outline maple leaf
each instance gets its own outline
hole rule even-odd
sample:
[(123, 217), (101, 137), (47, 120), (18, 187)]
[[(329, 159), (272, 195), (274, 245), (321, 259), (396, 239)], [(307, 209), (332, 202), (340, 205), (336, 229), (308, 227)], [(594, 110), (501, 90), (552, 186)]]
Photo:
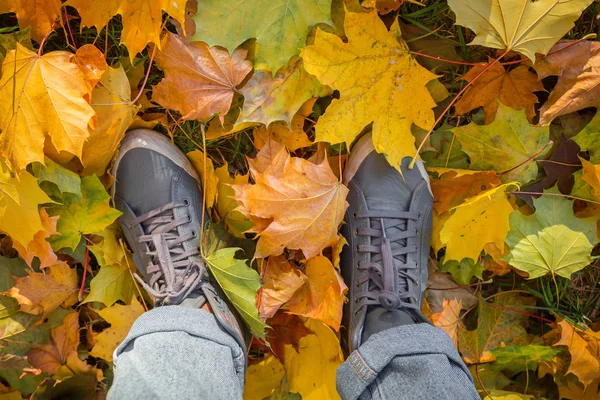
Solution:
[(130, 59), (133, 60), (136, 54), (142, 51), (148, 43), (154, 43), (160, 48), (160, 34), (162, 30), (162, 10), (183, 25), (185, 18), (185, 1), (181, 0), (131, 0), (126, 2), (116, 1), (99, 2), (94, 0), (68, 0), (64, 5), (76, 8), (81, 18), (81, 26), (96, 27), (99, 32), (106, 26), (112, 17), (118, 14), (122, 16), (123, 29), (121, 33), (121, 43), (127, 47)]
[(0, 5), (0, 14), (11, 12), (15, 13), (22, 31), (31, 26), (30, 34), (32, 38), (39, 42), (51, 31), (55, 22), (60, 15), (62, 5), (60, 0), (5, 0)]
[(534, 64), (534, 68), (538, 74), (540, 79), (550, 76), (559, 76), (558, 82), (550, 94), (549, 98), (540, 110), (540, 125), (548, 124), (557, 117), (589, 107), (596, 107), (600, 102), (600, 43), (592, 41), (584, 41), (577, 43), (570, 41), (561, 41), (553, 47), (550, 55), (539, 60)]
[(30, 350), (27, 355), (27, 359), (31, 365), (59, 379), (78, 374), (85, 374), (96, 375), (98, 380), (102, 380), (102, 372), (94, 367), (80, 360), (78, 355), (77, 348), (80, 342), (79, 335), (79, 315), (76, 311), (65, 316), (63, 325), (51, 330), (51, 343)]
[(571, 139), (579, 145), (582, 151), (588, 151), (590, 156), (590, 162), (594, 164), (600, 164), (600, 148), (596, 145), (600, 140), (600, 112), (597, 112), (593, 119), (575, 136)]
[(153, 100), (164, 107), (176, 110), (181, 113), (183, 119), (205, 120), (217, 113), (222, 123), (224, 122), (224, 116), (230, 108), (236, 88), (252, 69), (252, 64), (245, 59), (247, 51), (242, 49), (237, 49), (231, 56), (227, 50), (209, 46), (203, 42), (184, 43), (177, 35), (169, 33), (164, 38), (162, 44), (162, 50), (157, 52), (155, 59), (160, 68), (165, 72), (165, 77), (157, 86), (153, 87)]
[(317, 256), (308, 260), (305, 271), (308, 280), (302, 287), (295, 291), (294, 295), (286, 304), (283, 308), (290, 313), (320, 320), (337, 331), (339, 331), (342, 314), (342, 308), (345, 298), (345, 294), (348, 289), (344, 283), (342, 278), (329, 260), (323, 256)]
[(302, 250), (306, 258), (309, 259), (320, 253), (323, 249), (334, 244), (337, 240), (338, 228), (342, 221), (344, 213), (348, 205), (345, 199), (349, 191), (334, 175), (326, 159), (317, 165), (301, 158), (291, 157), (285, 152), (281, 171), (275, 171), (276, 175), (271, 175), (268, 170), (264, 172), (253, 172), (255, 184), (235, 185), (236, 199), (242, 207), (239, 211), (248, 216), (271, 220), (267, 226), (260, 231), (255, 257), (263, 258), (268, 256), (281, 254), (285, 248)]
[[(59, 198), (62, 198), (62, 192), (68, 192), (80, 198), (81, 196), (81, 179), (77, 174), (65, 168), (46, 157), (45, 160), (45, 165), (38, 162), (32, 164), (32, 172), (46, 192)], [(54, 187), (49, 187), (48, 183), (56, 186), (56, 190)]]
[(468, 198), (475, 196), (481, 192), (488, 190), (500, 185), (500, 181), (495, 173), (490, 171), (468, 171), (468, 173), (460, 174), (461, 170), (449, 170), (440, 175), (440, 179), (436, 180), (431, 183), (431, 188), (434, 198), (434, 208), (437, 213), (440, 214), (460, 205)]
[(0, 34), (0, 64), (3, 62), (7, 52), (16, 49), (17, 42), (22, 45), (29, 50), (33, 50), (33, 46), (30, 34), (31, 28), (28, 28), (11, 33), (5, 34)]
[(83, 148), (82, 160), (83, 168), (82, 175), (86, 176), (94, 174), (98, 176), (104, 175), (109, 164), (112, 160), (125, 133), (135, 117), (139, 107), (133, 104), (131, 100), (131, 91), (127, 77), (122, 67), (116, 68), (108, 67), (107, 71), (103, 74), (98, 84), (92, 93), (91, 104), (97, 116), (95, 126)]
[(305, 319), (305, 327), (313, 333), (300, 339), (297, 352), (293, 345), (285, 345), (284, 356), (284, 364), (290, 392), (299, 393), (306, 400), (335, 399), (339, 398), (336, 389), (336, 369), (344, 360), (337, 335), (329, 327), (318, 321), (311, 319)]
[(264, 338), (266, 325), (259, 316), (255, 301), (256, 293), (260, 287), (260, 277), (257, 272), (248, 266), (244, 260), (234, 258), (237, 251), (242, 250), (239, 248), (225, 248), (216, 251), (205, 258), (206, 263), (216, 281), (252, 332), (257, 337)]
[(538, 278), (549, 273), (553, 276), (559, 275), (569, 279), (573, 273), (587, 266), (592, 260), (590, 253), (596, 241), (596, 218), (581, 219), (574, 216), (572, 209), (573, 202), (563, 197), (552, 195), (558, 191), (552, 190), (548, 195), (532, 200), (536, 209), (535, 214), (527, 216), (517, 211), (510, 216), (510, 231), (505, 239), (510, 249), (510, 254), (504, 258), (512, 266), (529, 274), (529, 279)]
[(27, 247), (31, 241), (35, 239), (36, 234), (41, 231), (46, 231), (38, 210), (38, 205), (46, 203), (55, 203), (39, 187), (36, 178), (26, 171), (22, 171), (19, 178), (14, 176), (4, 168), (4, 165), (0, 165), (0, 230), (8, 235), (23, 248)]
[[(8, 53), (3, 63), (0, 81), (0, 129), (0, 153), (9, 160), (13, 168), (20, 170), (33, 161), (44, 162), (43, 150), (47, 135), (57, 151), (65, 151), (80, 158), (85, 140), (89, 137), (88, 125), (93, 123), (94, 111), (85, 99), (89, 94), (89, 88), (81, 70), (76, 64), (71, 62), (74, 54), (64, 51), (56, 51), (40, 56), (17, 43), (17, 48)], [(31, 123), (30, 116), (35, 116), (35, 123)]]
[(394, 21), (389, 32), (375, 11), (368, 13), (346, 12), (344, 24), (348, 42), (335, 35), (317, 29), (314, 44), (303, 49), (301, 55), (306, 70), (317, 77), (321, 83), (339, 91), (341, 98), (333, 100), (316, 124), (316, 141), (335, 143), (345, 142), (348, 148), (365, 127), (372, 122), (372, 139), (375, 150), (384, 154), (391, 165), (399, 170), (402, 158), (415, 155), (414, 140), (410, 127), (414, 124), (428, 131), (435, 121), (432, 109), (436, 105), (425, 85), (437, 77), (418, 64), (410, 54), (408, 48), (401, 37), (398, 23)]
[(64, 248), (75, 249), (79, 243), (82, 235), (99, 232), (111, 224), (122, 214), (109, 206), (110, 198), (104, 187), (96, 176), (92, 175), (81, 179), (81, 189), (82, 194), (81, 198), (69, 193), (63, 193), (63, 204), (54, 206), (47, 208), (51, 216), (60, 216), (57, 226), (57, 231), (61, 234), (53, 236), (50, 240), (53, 248), (57, 250)]
[(578, 19), (581, 13), (591, 4), (592, 0), (567, 0), (563, 1), (549, 0), (541, 0), (533, 2), (529, 0), (499, 0), (495, 1), (463, 0), (449, 0), (448, 4), (456, 15), (456, 24), (467, 27), (476, 33), (476, 37), (470, 44), (499, 49), (503, 49), (515, 51), (525, 56), (535, 63), (535, 53), (546, 54), (555, 43), (574, 26), (574, 21)]
[(90, 283), (90, 290), (89, 294), (82, 303), (95, 302), (101, 302), (106, 306), (110, 306), (119, 300), (123, 301), (126, 305), (130, 303), (135, 291), (135, 283), (133, 278), (131, 269), (134, 265), (133, 257), (129, 252), (125, 253), (123, 248), (119, 244), (112, 229), (105, 229), (102, 233), (103, 239), (101, 243), (88, 246), (96, 258), (101, 268), (99, 272), (92, 279)]
[(499, 102), (496, 118), (490, 125), (478, 125), (473, 122), (467, 125), (452, 129), (460, 143), (464, 152), (468, 154), (471, 160), (470, 168), (480, 170), (494, 170), (498, 173), (508, 171), (505, 175), (507, 180), (516, 180), (523, 183), (529, 182), (537, 176), (537, 164), (530, 161), (543, 150), (549, 141), (549, 128), (534, 126), (528, 122), (524, 110), (518, 111), (506, 106)]
[(237, 202), (234, 198), (235, 192), (231, 185), (242, 185), (248, 183), (248, 174), (243, 175), (237, 174), (232, 178), (229, 173), (229, 167), (227, 163), (215, 170), (215, 175), (217, 179), (217, 194), (216, 209), (219, 216), (224, 222), (226, 228), (230, 233), (239, 238), (244, 238), (244, 232), (251, 228), (253, 223), (237, 210)]
[(598, 378), (598, 372), (600, 369), (600, 354), (597, 352), (600, 345), (600, 335), (590, 331), (582, 331), (574, 327), (565, 320), (560, 319), (557, 323), (560, 327), (561, 335), (560, 340), (553, 346), (566, 346), (571, 356), (571, 360), (566, 374), (574, 374), (584, 386), (585, 390), (591, 382)]
[(458, 347), (458, 329), (461, 324), (460, 317), (460, 312), (462, 308), (462, 303), (455, 299), (451, 300), (444, 300), (441, 312), (433, 314), (430, 319), (434, 325), (444, 330), (450, 337), (453, 341), (456, 347)]
[[(535, 110), (534, 105), (539, 101), (534, 92), (545, 90), (535, 73), (529, 71), (529, 66), (520, 66), (508, 72), (499, 63), (495, 63), (469, 87), (462, 97), (455, 105), (455, 112), (461, 115), (479, 107), (483, 107), (485, 114), (485, 124), (489, 124), (494, 121), (498, 107), (498, 101), (516, 110), (525, 109), (527, 117), (530, 121), (535, 117)], [(478, 64), (468, 71), (461, 79), (471, 83), (489, 64)]]
[(42, 315), (42, 318), (47, 315), (60, 306), (67, 307), (74, 305), (77, 301), (77, 295), (78, 287), (76, 270), (71, 268), (66, 264), (62, 263), (46, 268), (46, 273), (41, 273), (28, 271), (28, 275), (24, 277), (15, 277), (15, 286), (6, 293), (17, 300), (20, 306), (21, 311), (35, 315)]
[(113, 362), (113, 353), (116, 348), (125, 338), (134, 322), (140, 315), (144, 313), (144, 309), (140, 303), (134, 298), (131, 305), (125, 305), (115, 304), (97, 312), (105, 321), (111, 324), (111, 327), (107, 328), (94, 336), (95, 344), (90, 353), (91, 356), (98, 357), (110, 362)]
[(428, 169), (432, 167), (455, 168), (468, 168), (469, 164), (468, 156), (463, 152), (460, 143), (456, 138), (451, 126), (445, 123), (430, 135), (429, 141), (433, 150), (421, 152), (421, 156)]
[(260, 315), (265, 320), (274, 316), (278, 309), (285, 303), (291, 299), (295, 292), (305, 284), (309, 279), (306, 275), (296, 268), (286, 259), (285, 255), (269, 257), (264, 264), (262, 276), (264, 282), (261, 290), (259, 303), (260, 305)]
[[(440, 58), (434, 59), (417, 55), (416, 58), (419, 64), (432, 71), (441, 72), (451, 69), (452, 65), (448, 62), (439, 60), (439, 59), (455, 61), (462, 61), (456, 51), (456, 43), (445, 38), (436, 37), (431, 35), (429, 30), (424, 29), (421, 27), (403, 23), (401, 19), (399, 22), (402, 31), (402, 35), (405, 39), (410, 50), (416, 52), (420, 52)], [(364, 7), (365, 2), (361, 3)]]
[(299, 342), (304, 336), (314, 333), (306, 327), (301, 317), (283, 312), (279, 312), (267, 320), (269, 327), (267, 330), (267, 339), (274, 354), (282, 362), (284, 362), (285, 344), (291, 345), (298, 352), (300, 351)]
[(483, 281), (483, 266), (479, 263), (470, 258), (464, 258), (459, 262), (455, 260), (449, 260), (438, 266), (438, 270), (441, 272), (449, 272), (451, 275), (453, 280), (460, 285), (469, 285), (473, 276)]
[(13, 241), (13, 245), (20, 255), (27, 263), (31, 268), (33, 260), (37, 257), (39, 261), (39, 268), (43, 269), (49, 266), (58, 264), (60, 263), (50, 244), (47, 240), (50, 236), (57, 233), (56, 228), (58, 217), (49, 217), (45, 209), (43, 208), (38, 212), (42, 222), (43, 230), (38, 231), (35, 235), (32, 241), (29, 242), (26, 247), (22, 245), (17, 241)]
[(271, 71), (275, 72), (286, 65), (291, 57), (298, 54), (299, 50), (305, 45), (307, 36), (310, 30), (314, 25), (322, 23), (331, 25), (330, 11), (331, 7), (331, 0), (277, 0), (265, 3), (261, 0), (244, 0), (234, 3), (217, 0), (205, 0), (198, 3), (198, 11), (194, 18), (196, 22), (196, 32), (191, 40), (202, 40), (212, 45), (220, 45), (228, 49), (233, 50), (248, 39), (254, 38), (258, 41), (257, 58), (257, 63), (262, 64), (266, 63)]
[(201, 179), (200, 183), (203, 188), (207, 208), (212, 208), (214, 204), (217, 195), (218, 177), (216, 176), (213, 162), (211, 158), (205, 155), (204, 151), (198, 150), (194, 150), (186, 154), (195, 169), (198, 173)]
[(459, 349), (465, 362), (472, 364), (491, 362), (495, 360), (492, 351), (504, 344), (525, 345), (527, 340), (527, 334), (521, 323), (527, 318), (523, 313), (525, 300), (514, 293), (502, 293), (494, 297), (495, 301), (493, 306), (484, 301), (479, 304), (477, 329), (472, 331), (460, 328), (458, 332), (459, 342)]
[(80, 69), (88, 86), (88, 92), (92, 92), (92, 91), (103, 75), (108, 67), (105, 57), (98, 48), (91, 44), (86, 44), (76, 50), (75, 56), (71, 60), (71, 62), (77, 65)]
[(454, 213), (450, 215), (440, 232), (441, 243), (447, 245), (445, 261), (453, 260), (460, 261), (464, 258), (478, 259), (480, 253), (487, 243), (493, 243), (499, 248), (503, 248), (505, 239), (509, 229), (509, 216), (514, 210), (505, 192), (509, 187), (514, 187), (514, 183), (508, 183), (483, 192), (476, 196), (468, 199), (465, 203), (455, 208)]
[(283, 121), (287, 124), (291, 124), (291, 119), (306, 101), (312, 98), (327, 96), (331, 91), (328, 87), (322, 86), (316, 78), (306, 72), (300, 59), (293, 58), (287, 67), (280, 69), (273, 77), (270, 71), (255, 71), (251, 78), (240, 91), (244, 97), (244, 106), (237, 124), (250, 124), (261, 123), (267, 125), (275, 121)]

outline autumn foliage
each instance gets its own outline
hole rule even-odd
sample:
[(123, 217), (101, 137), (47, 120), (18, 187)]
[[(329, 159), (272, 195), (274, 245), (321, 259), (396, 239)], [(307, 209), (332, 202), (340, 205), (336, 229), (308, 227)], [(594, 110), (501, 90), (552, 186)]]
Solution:
[(340, 275), (340, 254), (346, 244), (339, 232), (347, 206), (347, 157), (357, 139), (369, 133), (374, 148), (399, 170), (404, 158), (422, 159), (430, 176), (434, 203), (428, 289), (422, 311), (454, 341), (484, 399), (546, 398), (593, 399), (600, 397), (600, 269), (597, 246), (600, 209), (600, 68), (600, 45), (590, 33), (598, 32), (598, 5), (590, 0), (377, 0), (201, 1), (169, 0), (94, 1), (90, 0), (4, 0), (0, 9), (0, 399), (102, 398), (112, 382), (113, 351), (124, 338), (137, 317), (154, 305), (132, 276), (137, 268), (116, 221), (120, 214), (110, 202), (110, 166), (127, 131), (143, 127), (164, 133), (185, 151), (200, 176), (211, 221), (202, 231), (202, 255), (210, 272), (254, 336), (250, 350), (245, 399), (337, 399), (334, 370), (345, 360), (338, 337), (347, 287)]

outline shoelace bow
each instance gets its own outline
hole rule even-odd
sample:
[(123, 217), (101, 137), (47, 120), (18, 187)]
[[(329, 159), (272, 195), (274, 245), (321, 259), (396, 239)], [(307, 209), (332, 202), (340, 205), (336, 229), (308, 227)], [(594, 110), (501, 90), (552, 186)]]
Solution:
[(178, 201), (169, 203), (136, 218), (132, 221), (132, 225), (141, 224), (145, 234), (137, 238), (140, 244), (146, 243), (149, 249), (146, 253), (150, 256), (151, 261), (147, 267), (147, 271), (149, 278), (146, 284), (139, 275), (135, 274), (135, 278), (158, 303), (167, 304), (178, 304), (190, 293), (200, 285), (206, 275), (206, 268), (199, 255), (199, 248), (185, 249), (183, 243), (196, 237), (195, 232), (190, 232), (182, 236), (178, 234), (177, 227), (190, 222), (192, 218), (188, 215), (176, 218), (174, 210), (179, 207), (189, 207), (189, 201)]
[(355, 218), (369, 218), (369, 228), (358, 228), (356, 232), (357, 236), (366, 236), (371, 238), (371, 245), (358, 245), (356, 250), (360, 253), (371, 253), (371, 262), (362, 261), (358, 262), (358, 268), (367, 271), (366, 275), (360, 278), (357, 284), (361, 285), (368, 281), (369, 285), (367, 290), (357, 297), (358, 306), (357, 311), (368, 305), (379, 305), (391, 310), (402, 308), (419, 309), (414, 295), (409, 292), (409, 281), (416, 283), (416, 279), (410, 274), (410, 270), (418, 269), (418, 265), (408, 265), (406, 255), (417, 251), (416, 244), (408, 245), (408, 239), (417, 236), (417, 229), (413, 227), (408, 229), (408, 220), (420, 220), (420, 214), (415, 212), (369, 211), (359, 211), (354, 214)]

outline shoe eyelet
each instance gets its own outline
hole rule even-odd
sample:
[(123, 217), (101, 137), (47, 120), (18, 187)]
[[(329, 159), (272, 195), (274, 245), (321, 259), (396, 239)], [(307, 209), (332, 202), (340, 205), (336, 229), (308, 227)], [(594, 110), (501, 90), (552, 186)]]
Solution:
[(183, 198), (184, 206), (187, 207), (191, 204), (190, 203), (189, 199), (185, 198), (184, 200)]
[(360, 234), (357, 232), (359, 232), (357, 227), (355, 230), (355, 235), (356, 235)]
[(421, 213), (417, 213), (417, 221), (419, 221), (421, 217)]
[(360, 252), (359, 245), (356, 245), (355, 250), (356, 252)]
[(197, 238), (197, 234), (196, 231), (192, 231), (192, 237), (193, 239)]
[(353, 218), (357, 218), (357, 215), (355, 211), (353, 214)]
[(417, 236), (419, 234), (419, 230), (417, 227), (416, 232)]
[(358, 281), (356, 284), (356, 287), (360, 287), (360, 283)]

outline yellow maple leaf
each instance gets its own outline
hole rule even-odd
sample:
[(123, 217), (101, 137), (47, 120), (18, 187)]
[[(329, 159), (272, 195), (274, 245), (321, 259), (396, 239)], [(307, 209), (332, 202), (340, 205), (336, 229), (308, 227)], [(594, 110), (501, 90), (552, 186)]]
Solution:
[(456, 15), (456, 24), (464, 26), (475, 32), (476, 38), (469, 44), (501, 49), (512, 50), (522, 54), (535, 63), (535, 53), (546, 54), (551, 47), (565, 34), (571, 29), (583, 10), (589, 6), (593, 0), (540, 0), (536, 1), (526, 0), (496, 0), (492, 1), (470, 0), (449, 0), (448, 4)]
[(21, 311), (31, 314), (45, 316), (60, 306), (69, 307), (74, 305), (77, 301), (77, 273), (76, 269), (71, 269), (66, 263), (62, 263), (46, 268), (47, 273), (40, 273), (28, 271), (28, 275), (24, 277), (15, 277), (15, 286), (6, 293), (17, 300), (20, 306)]
[(592, 331), (582, 331), (575, 328), (565, 320), (560, 320), (558, 323), (561, 329), (561, 339), (553, 346), (566, 346), (571, 354), (571, 360), (566, 374), (572, 373), (577, 376), (580, 382), (584, 385), (584, 389), (593, 381), (598, 378), (598, 371), (600, 371), (600, 355), (597, 350), (600, 349), (600, 335)]
[(509, 230), (509, 216), (514, 210), (505, 193), (509, 187), (514, 187), (516, 183), (507, 183), (483, 192), (478, 195), (468, 199), (461, 205), (455, 208), (453, 213), (448, 218), (440, 232), (440, 241), (447, 246), (445, 260), (455, 260), (460, 262), (464, 258), (469, 258), (477, 260), (486, 243), (493, 243), (499, 248), (504, 248), (504, 242)]
[(0, 216), (0, 230), (10, 236), (14, 242), (16, 242), (25, 248), (33, 240), (38, 232), (46, 231), (38, 210), (38, 205), (46, 203), (55, 203), (40, 188), (38, 184), (37, 179), (26, 171), (21, 172), (19, 179), (13, 176), (8, 171), (4, 171), (0, 176), (4, 184), (1, 185), (0, 200), (0, 210), (5, 210)]
[[(305, 159), (293, 157), (285, 153), (283, 167), (274, 173), (268, 169), (264, 172), (253, 172), (255, 184), (235, 185), (236, 199), (240, 206), (239, 210), (247, 216), (267, 220), (268, 224), (261, 227), (255, 255), (258, 259), (281, 254), (285, 248), (302, 250), (306, 258), (309, 259), (320, 253), (324, 248), (335, 244), (337, 240), (338, 228), (341, 223), (348, 204), (345, 200), (349, 190), (335, 177), (327, 160), (316, 165)], [(253, 230), (258, 232), (256, 225)]]
[(263, 360), (248, 367), (245, 377), (244, 396), (244, 400), (253, 400), (269, 398), (273, 391), (278, 388), (285, 375), (285, 371), (283, 366), (276, 356), (270, 354), (266, 354)]
[(94, 336), (96, 342), (90, 353), (94, 357), (98, 357), (110, 362), (113, 360), (113, 353), (117, 346), (123, 341), (134, 322), (140, 315), (144, 313), (144, 309), (140, 303), (134, 298), (131, 305), (124, 305), (116, 304), (97, 312), (104, 320), (111, 324), (111, 326), (98, 334)]
[(397, 20), (391, 25), (391, 32), (387, 30), (375, 11), (368, 13), (358, 13), (346, 12), (344, 26), (348, 40), (347, 44), (336, 35), (317, 30), (314, 44), (303, 49), (301, 55), (306, 70), (317, 77), (321, 83), (340, 91), (340, 99), (334, 99), (316, 125), (316, 140), (332, 143), (344, 142), (349, 146), (364, 127), (373, 122), (372, 139), (375, 150), (385, 154), (389, 164), (399, 169), (401, 161), (405, 156), (413, 156), (415, 139), (410, 130), (413, 124), (427, 130), (432, 127), (434, 120), (433, 109), (436, 105), (425, 85), (437, 77), (418, 64), (410, 54), (405, 42), (401, 38), (400, 30)]
[(81, 70), (77, 64), (70, 62), (75, 54), (64, 51), (54, 51), (41, 56), (18, 44), (16, 49), (9, 52), (4, 60), (0, 84), (0, 154), (7, 158), (13, 168), (21, 170), (31, 162), (37, 161), (44, 163), (44, 144), (48, 135), (54, 148), (59, 152), (64, 151), (81, 158), (82, 150), (85, 140), (89, 137), (88, 124), (93, 122), (94, 111), (85, 99), (89, 94), (89, 87)]
[(592, 192), (595, 197), (600, 199), (600, 165), (596, 165), (580, 157), (583, 168), (582, 178), (586, 183), (590, 185)]
[(51, 235), (58, 233), (56, 229), (57, 221), (60, 217), (50, 217), (44, 208), (42, 208), (39, 214), (42, 222), (43, 230), (38, 231), (32, 240), (28, 243), (26, 247), (22, 245), (17, 241), (13, 241), (13, 246), (27, 263), (31, 268), (34, 257), (37, 257), (40, 262), (39, 268), (43, 268), (60, 263), (50, 244), (47, 240)]
[(82, 163), (84, 167), (82, 175), (86, 176), (94, 174), (101, 176), (105, 174), (107, 167), (112, 160), (125, 133), (135, 117), (139, 107), (133, 104), (131, 100), (131, 91), (126, 74), (122, 67), (116, 68), (108, 67), (92, 93), (91, 104), (97, 115), (95, 126), (83, 148)]
[(82, 26), (95, 26), (99, 31), (106, 26), (112, 17), (118, 14), (122, 16), (123, 29), (121, 35), (121, 43), (125, 45), (129, 51), (129, 55), (131, 60), (150, 43), (155, 43), (160, 48), (160, 34), (162, 30), (162, 11), (164, 11), (183, 26), (185, 21), (185, 0), (130, 0), (126, 1), (114, 0), (99, 1), (95, 0), (69, 0), (64, 5), (76, 8), (81, 18)]
[(31, 27), (31, 37), (40, 43), (46, 34), (50, 32), (55, 21), (57, 21), (61, 10), (61, 0), (3, 0), (0, 4), (0, 14), (11, 12), (15, 13), (19, 23), (21, 30)]

